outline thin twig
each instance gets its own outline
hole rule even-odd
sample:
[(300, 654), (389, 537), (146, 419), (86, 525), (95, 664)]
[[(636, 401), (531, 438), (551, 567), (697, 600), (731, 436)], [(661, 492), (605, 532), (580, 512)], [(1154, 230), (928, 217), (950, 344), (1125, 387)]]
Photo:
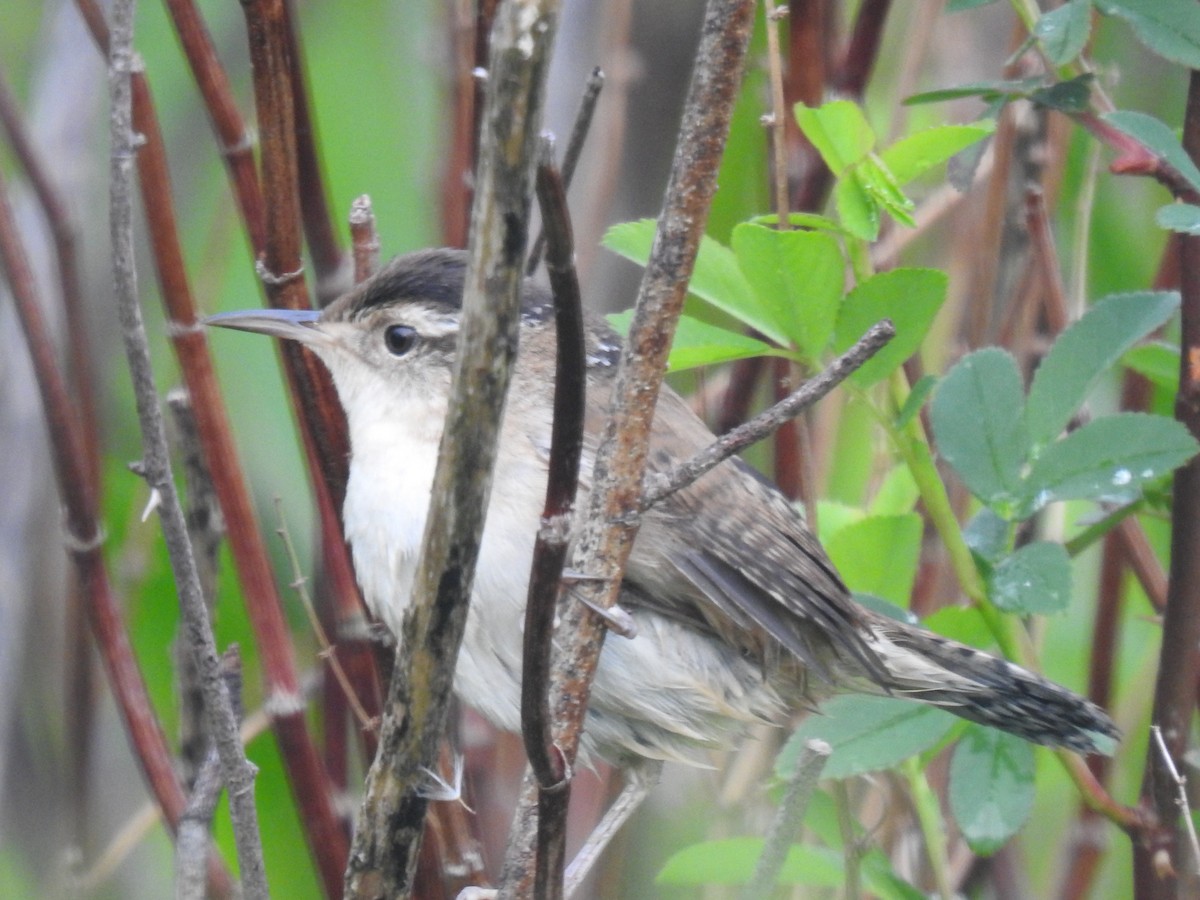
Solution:
[[(215, 747), (210, 746), (202, 763), (198, 768), (191, 795), (181, 818), (175, 853), (176, 900), (205, 900), (205, 862), (210, 839), (211, 823), (222, 788), (220, 757)], [(233, 644), (221, 658), (221, 667), (237, 717), (241, 718), (242, 668), (237, 646)]]
[(187, 532), (187, 527), (171, 473), (168, 448), (152, 368), (148, 343), (139, 307), (133, 240), (133, 172), (136, 146), (133, 128), (131, 73), (135, 64), (132, 46), (134, 0), (118, 0), (113, 4), (110, 47), (111, 131), (111, 175), (110, 218), (115, 291), (120, 322), (142, 430), (146, 481), (163, 497), (159, 512), (183, 615), (196, 656), (212, 733), (222, 762), (223, 778), (228, 788), (243, 890), (248, 898), (268, 898), (254, 796), (255, 769), (244, 756), (229, 690), (221, 674), (211, 627)]
[[(224, 522), (208, 468), (203, 456), (195, 418), (186, 389), (177, 387), (167, 392), (166, 400), (171, 416), (173, 440), (181, 460), (187, 501), (185, 516), (204, 599), (211, 617), (214, 603), (220, 548), (225, 536)], [(192, 650), (182, 634), (174, 643), (179, 719), (180, 751), (186, 779), (191, 783), (209, 751), (211, 737), (208, 733), (202, 692)]]
[(407, 897), (411, 891), (428, 798), (421, 791), (435, 763), (448, 712), (454, 670), (463, 634), (492, 475), (501, 414), (516, 352), (522, 265), (526, 245), (535, 147), (544, 103), (545, 81), (559, 4), (544, 0), (539, 4), (504, 3), (497, 14), (492, 37), (491, 63), (472, 219), (471, 255), (466, 275), (460, 336), (447, 418), (439, 451), (425, 534), (382, 725), (379, 754), (369, 773), (345, 881), (346, 897)]
[(788, 782), (784, 796), (777, 811), (752, 877), (742, 891), (744, 900), (754, 900), (770, 895), (786, 860), (787, 855), (799, 832), (810, 800), (816, 789), (823, 769), (833, 749), (826, 742), (814, 739), (806, 741), (800, 754), (794, 774)]
[(583, 443), (586, 369), (582, 301), (573, 256), (573, 242), (564, 182), (553, 163), (553, 143), (546, 138), (541, 145), (537, 173), (537, 194), (547, 237), (546, 266), (554, 296), (557, 344), (553, 419), (545, 505), (533, 555), (525, 618), (522, 685), (522, 730), (528, 757), (539, 787), (538, 846), (534, 895), (554, 900), (562, 896), (566, 835), (565, 822), (570, 793), (570, 770), (554, 743), (549, 695), (554, 627), (563, 568), (568, 551)]
[(297, 169), (296, 189), (300, 202), (304, 233), (315, 271), (318, 306), (325, 306), (348, 288), (344, 268), (349, 261), (340, 244), (329, 202), (316, 141), (316, 126), (304, 63), (304, 55), (294, 9), (294, 0), (284, 0), (281, 7), (286, 45), (285, 61), (290, 82)]
[(1198, 841), (1196, 828), (1191, 816), (1190, 805), (1186, 788), (1186, 780), (1179, 772), (1164, 741), (1161, 728), (1157, 725), (1152, 725), (1150, 729), (1155, 745), (1164, 765), (1177, 787), (1177, 802), (1179, 813), (1188, 836), (1192, 859), (1192, 869), (1196, 875), (1200, 875), (1200, 841)]
[(349, 219), (354, 265), (354, 280), (356, 284), (363, 282), (378, 270), (381, 248), (370, 196), (363, 193), (352, 202)]
[(770, 146), (772, 157), (772, 170), (773, 202), (778, 230), (787, 230), (791, 228), (789, 213), (788, 180), (786, 158), (786, 116), (778, 22), (788, 15), (788, 7), (776, 7), (774, 0), (764, 0), (771, 110), (762, 120), (770, 135)]
[(291, 584), (305, 611), (320, 649), (319, 656), (328, 663), (334, 676), (353, 712), (363, 730), (376, 730), (379, 722), (366, 711), (337, 656), (337, 649), (331, 642), (318, 616), (306, 585), (308, 579), (303, 575), (299, 558), (284, 516), (282, 498), (275, 497), (275, 504), (279, 527), (275, 530), (284, 547), (293, 578)]
[[(575, 171), (589, 132), (600, 93), (604, 85), (605, 77), (604, 72), (597, 66), (587, 80), (565, 152), (560, 175), (565, 190), (570, 187)], [(541, 259), (547, 239), (545, 222), (535, 241), (526, 262), (526, 275), (533, 275), (536, 271)]]
[(687, 461), (677, 465), (668, 472), (648, 475), (641, 502), (643, 512), (667, 497), (692, 483), (726, 459), (748, 446), (766, 437), (786, 422), (817, 402), (864, 364), (895, 335), (895, 329), (890, 320), (883, 320), (867, 331), (859, 341), (791, 395), (749, 421), (727, 433)]

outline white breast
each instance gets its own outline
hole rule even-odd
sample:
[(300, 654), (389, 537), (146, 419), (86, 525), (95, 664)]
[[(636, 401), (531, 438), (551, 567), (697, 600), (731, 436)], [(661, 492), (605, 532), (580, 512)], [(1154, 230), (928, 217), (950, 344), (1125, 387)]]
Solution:
[[(420, 403), (421, 409), (390, 410), (391, 415), (349, 418), (353, 457), (344, 510), (346, 537), (350, 543), (359, 582), (370, 610), (397, 636), (411, 595), (428, 509), (444, 412), (432, 403)], [(535, 455), (526, 451), (520, 464), (513, 461), (517, 454), (501, 452), (493, 484), (493, 493), (480, 550), (464, 644), (455, 678), (456, 693), (503, 729), (519, 730), (521, 639), (531, 554), (545, 488), (545, 474)]]

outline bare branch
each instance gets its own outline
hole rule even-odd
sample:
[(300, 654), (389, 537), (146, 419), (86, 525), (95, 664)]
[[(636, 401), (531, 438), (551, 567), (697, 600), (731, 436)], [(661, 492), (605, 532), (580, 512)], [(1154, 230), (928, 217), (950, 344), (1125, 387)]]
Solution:
[(707, 448), (685, 462), (678, 464), (669, 472), (648, 477), (641, 503), (641, 512), (695, 481), (716, 466), (744, 448), (764, 438), (817, 402), (864, 364), (895, 335), (895, 329), (890, 320), (884, 320), (871, 327), (858, 342), (836, 359), (823, 371), (792, 394), (746, 423), (722, 436)]
[(379, 754), (369, 773), (345, 883), (348, 898), (405, 897), (411, 892), (428, 799), (421, 790), (436, 762), (446, 719), (489, 495), (501, 414), (516, 352), (522, 265), (527, 238), (534, 151), (544, 103), (544, 80), (559, 7), (551, 0), (535, 4), (506, 2), (496, 15), (471, 233), (471, 256), (466, 276), (460, 339), (447, 420), (439, 452), (426, 531), (383, 720)]
[(832, 751), (830, 745), (821, 740), (809, 740), (804, 745), (794, 774), (788, 783), (752, 878), (742, 891), (742, 897), (750, 900), (770, 896), (786, 859), (788, 850), (795, 841), (800, 830), (809, 801), (815, 791), (825, 764)]
[[(560, 177), (566, 191), (570, 187), (577, 164), (588, 135), (600, 93), (603, 87), (605, 78), (603, 71), (598, 67), (593, 70), (586, 83), (585, 87), (564, 155)], [(543, 229), (538, 235), (528, 256), (526, 267), (526, 274), (531, 275), (535, 273), (540, 262), (547, 238), (546, 230), (547, 226), (544, 222)]]
[[(701, 39), (670, 178), (651, 256), (645, 271), (628, 340), (624, 347), (614, 387), (612, 415), (606, 425), (594, 467), (594, 479), (586, 519), (576, 539), (572, 568), (603, 580), (578, 582), (576, 592), (605, 609), (616, 603), (623, 569), (634, 539), (651, 424), (671, 342), (706, 222), (743, 68), (755, 7), (754, 0), (710, 0), (706, 9)], [(583, 603), (573, 603), (562, 612), (558, 633), (563, 648), (554, 665), (556, 743), (571, 765), (578, 748), (587, 701), (605, 631), (604, 620)], [(526, 896), (534, 879), (535, 799), (528, 781), (512, 828), (502, 881), (502, 897)]]
[(112, 95), (110, 220), (116, 301), (128, 363), (133, 383), (143, 441), (146, 482), (163, 497), (160, 515), (187, 632), (194, 649), (214, 741), (222, 762), (223, 778), (228, 788), (243, 889), (248, 898), (268, 898), (254, 798), (255, 770), (244, 755), (232, 702), (220, 669), (209, 618), (187, 531), (187, 526), (172, 477), (167, 442), (138, 298), (133, 239), (133, 169), (137, 148), (133, 127), (131, 73), (135, 64), (132, 46), (134, 0), (119, 0), (113, 4), (110, 49), (110, 87)]

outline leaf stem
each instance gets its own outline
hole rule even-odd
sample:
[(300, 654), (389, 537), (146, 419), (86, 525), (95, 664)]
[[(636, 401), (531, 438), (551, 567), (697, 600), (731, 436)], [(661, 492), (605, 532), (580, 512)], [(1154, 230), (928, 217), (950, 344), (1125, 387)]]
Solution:
[(911, 757), (902, 764), (901, 771), (907, 783), (914, 809), (925, 844), (929, 863), (939, 893), (943, 900), (952, 900), (955, 896), (950, 877), (946, 831), (937, 797), (929, 784), (918, 757)]

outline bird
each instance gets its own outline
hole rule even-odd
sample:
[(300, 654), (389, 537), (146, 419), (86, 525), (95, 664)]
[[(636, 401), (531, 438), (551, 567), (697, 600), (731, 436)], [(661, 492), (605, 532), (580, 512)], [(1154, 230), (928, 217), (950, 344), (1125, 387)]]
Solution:
[[(599, 659), (582, 736), (581, 756), (632, 767), (648, 761), (704, 765), (709, 748), (730, 748), (757, 722), (784, 726), (831, 694), (853, 693), (911, 698), (1039, 744), (1083, 753), (1111, 752), (1120, 734), (1106, 712), (1075, 693), (1013, 663), (859, 605), (792, 501), (745, 462), (735, 456), (645, 512), (621, 585), (619, 603), (636, 625), (636, 637), (606, 641)], [(399, 256), (321, 311), (253, 310), (211, 315), (208, 324), (270, 335), (304, 344), (327, 365), (346, 416), (351, 452), (342, 521), (368, 608), (397, 636), (410, 600), (457, 353), (467, 259), (464, 250), (432, 249)], [(493, 483), (454, 688), (460, 699), (504, 731), (519, 732), (522, 629), (531, 557), (543, 505), (550, 443), (556, 344), (553, 300), (547, 286), (523, 280), (519, 346), (501, 427)], [(587, 388), (578, 509), (584, 509), (603, 423), (612, 399), (622, 340), (599, 315), (585, 315)], [(649, 473), (665, 473), (712, 443), (716, 437), (679, 394), (664, 384), (658, 400), (647, 463)]]

